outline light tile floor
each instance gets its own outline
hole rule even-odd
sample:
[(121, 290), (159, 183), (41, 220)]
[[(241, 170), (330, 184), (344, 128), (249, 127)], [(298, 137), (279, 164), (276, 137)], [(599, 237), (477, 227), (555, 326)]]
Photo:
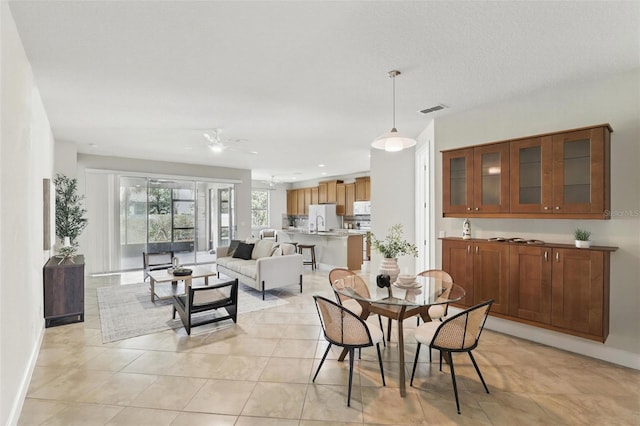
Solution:
[[(241, 315), (236, 325), (219, 323), (194, 329), (190, 338), (182, 328), (102, 345), (95, 288), (131, 279), (140, 281), (138, 274), (87, 277), (85, 322), (46, 329), (42, 346), (19, 421), (20, 425), (354, 425), (408, 424), (567, 425), (599, 424), (640, 425), (640, 372), (487, 330), (474, 353), (491, 392), (486, 395), (468, 358), (462, 354), (455, 358), (462, 413), (457, 415), (448, 367), (439, 372), (437, 362), (428, 363), (428, 352), (423, 349), (413, 387), (407, 387), (407, 398), (400, 398), (398, 387), (397, 345), (394, 332), (383, 353), (387, 386), (382, 388), (375, 348), (364, 349), (355, 367), (351, 407), (346, 406), (348, 362), (337, 363), (338, 350), (332, 350), (315, 383), (310, 381), (326, 346), (311, 295), (320, 294), (332, 298), (325, 270), (305, 273), (303, 295), (293, 286), (277, 292), (290, 304)], [(415, 350), (412, 334), (416, 322), (408, 319), (405, 323), (406, 339), (406, 373), (409, 378)], [(377, 318), (371, 318), (371, 326), (377, 326)]]

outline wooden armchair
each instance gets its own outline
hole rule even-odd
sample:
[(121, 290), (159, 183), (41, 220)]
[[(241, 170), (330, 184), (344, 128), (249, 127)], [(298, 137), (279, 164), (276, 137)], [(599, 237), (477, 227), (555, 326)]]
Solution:
[[(229, 319), (237, 323), (238, 280), (221, 281), (215, 284), (205, 286), (193, 287), (189, 286), (186, 294), (173, 296), (173, 317), (174, 319), (177, 311), (189, 336), (193, 327)], [(194, 320), (194, 315), (209, 311), (220, 309), (224, 308), (227, 314), (223, 316), (207, 316), (197, 315)]]
[(156, 270), (168, 269), (173, 266), (172, 262), (174, 257), (174, 251), (166, 251), (164, 252), (143, 252), (143, 266), (144, 280), (148, 279), (148, 272)]

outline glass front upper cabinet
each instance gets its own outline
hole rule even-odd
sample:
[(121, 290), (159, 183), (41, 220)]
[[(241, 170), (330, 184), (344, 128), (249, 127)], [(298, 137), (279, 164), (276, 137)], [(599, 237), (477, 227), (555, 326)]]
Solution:
[(552, 138), (548, 136), (515, 141), (510, 143), (511, 179), (511, 212), (520, 213), (552, 213)]
[(474, 193), (473, 212), (480, 213), (509, 212), (510, 201), (509, 198), (509, 143), (498, 143), (474, 148), (474, 173), (473, 177), (474, 187)]
[(473, 169), (473, 148), (443, 152), (443, 213), (463, 213), (471, 211), (473, 198), (473, 183), (472, 179)]
[(553, 207), (554, 213), (602, 213), (609, 208), (608, 193), (604, 188), (609, 186), (609, 144), (605, 142), (605, 137), (608, 142), (609, 130), (607, 126), (553, 135)]

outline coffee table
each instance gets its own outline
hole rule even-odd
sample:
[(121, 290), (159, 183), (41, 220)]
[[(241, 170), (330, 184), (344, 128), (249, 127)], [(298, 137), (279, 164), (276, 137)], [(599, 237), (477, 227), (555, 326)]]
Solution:
[(151, 301), (155, 303), (156, 297), (158, 300), (171, 298), (175, 295), (186, 294), (187, 290), (191, 285), (193, 278), (204, 278), (206, 286), (208, 283), (208, 278), (217, 275), (213, 265), (202, 266), (188, 267), (193, 270), (191, 275), (184, 276), (172, 275), (171, 269), (146, 272), (150, 279), (151, 293)]

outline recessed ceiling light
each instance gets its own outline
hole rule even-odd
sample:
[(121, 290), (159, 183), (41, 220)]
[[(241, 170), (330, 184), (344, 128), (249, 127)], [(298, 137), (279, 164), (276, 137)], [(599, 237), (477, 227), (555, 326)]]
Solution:
[(318, 167), (322, 167), (321, 168), (326, 166), (323, 164), (319, 164)]
[(323, 176), (327, 174), (326, 172), (322, 172), (321, 175), (323, 175)]

